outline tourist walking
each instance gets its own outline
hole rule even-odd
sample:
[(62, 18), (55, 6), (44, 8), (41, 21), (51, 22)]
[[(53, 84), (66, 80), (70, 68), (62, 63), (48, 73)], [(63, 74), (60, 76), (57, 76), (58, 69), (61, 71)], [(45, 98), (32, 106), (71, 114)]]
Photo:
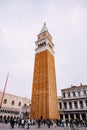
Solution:
[(68, 130), (69, 120), (67, 118), (65, 121), (65, 130)]
[(15, 123), (13, 118), (11, 118), (11, 123), (10, 121), (11, 125), (12, 130), (14, 127), (14, 125)]
[(74, 129), (73, 119), (70, 119), (70, 126), (71, 130), (75, 130)]
[(30, 119), (28, 117), (27, 124), (27, 129), (29, 129), (30, 123)]
[(38, 128), (40, 128), (40, 120), (39, 118), (37, 122), (38, 124)]

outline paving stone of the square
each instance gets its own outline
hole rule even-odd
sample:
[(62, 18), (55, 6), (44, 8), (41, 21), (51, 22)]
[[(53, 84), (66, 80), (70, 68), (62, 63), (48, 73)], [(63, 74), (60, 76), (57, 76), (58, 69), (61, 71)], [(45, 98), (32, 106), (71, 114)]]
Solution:
[[(53, 126), (52, 126), (49, 128), (46, 126), (41, 125), (41, 127), (39, 129), (37, 125), (33, 125), (35, 126), (30, 126), (30, 130), (50, 130), (48, 129), (55, 130), (71, 130), (71, 128), (66, 129), (65, 127), (56, 127), (56, 128)], [(11, 126), (9, 125), (11, 124), (8, 124), (0, 123), (0, 130), (12, 130)], [(25, 128), (20, 128), (22, 127), (18, 128), (18, 125), (15, 125), (13, 129), (14, 130), (25, 130)], [(79, 130), (87, 130), (87, 127), (81, 127), (79, 128), (78, 129)], [(77, 129), (73, 129), (76, 130), (77, 130)], [(27, 128), (26, 130), (28, 130)]]

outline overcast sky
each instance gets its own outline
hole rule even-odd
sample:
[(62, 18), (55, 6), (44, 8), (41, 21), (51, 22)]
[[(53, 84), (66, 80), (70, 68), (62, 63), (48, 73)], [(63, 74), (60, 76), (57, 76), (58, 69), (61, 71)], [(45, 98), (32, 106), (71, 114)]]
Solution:
[(58, 94), (61, 95), (61, 89), (75, 85), (77, 86), (81, 84), (79, 83), (86, 84), (87, 84), (87, 0), (0, 0), (0, 90), (4, 90), (3, 89), (8, 71), (9, 73), (9, 77), (6, 92), (20, 96), (27, 97), (31, 98), (33, 76), (34, 62), (35, 50), (34, 52), (35, 46), (35, 42), (37, 39), (37, 35), (41, 30), (43, 26), (44, 22), (46, 22), (47, 27), (49, 31), (53, 38), (53, 42), (55, 45), (55, 59), (56, 77)]

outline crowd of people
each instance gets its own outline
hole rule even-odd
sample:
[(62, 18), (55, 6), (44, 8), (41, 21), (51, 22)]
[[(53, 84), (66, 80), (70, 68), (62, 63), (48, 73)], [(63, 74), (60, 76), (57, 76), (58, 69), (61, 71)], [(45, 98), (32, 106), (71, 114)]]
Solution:
[(29, 118), (27, 119), (21, 118), (23, 119), (19, 118), (21, 119), (16, 119), (16, 120), (13, 118), (11, 118), (10, 122), (11, 128), (15, 128), (14, 127), (15, 124), (19, 126), (17, 127), (26, 128), (24, 129), (29, 129), (29, 127), (31, 123)]
[(87, 120), (72, 119), (68, 120), (67, 118), (65, 121), (63, 119), (57, 120), (45, 119), (47, 120), (43, 119), (38, 119), (36, 120), (28, 118), (28, 119), (21, 118), (17, 119), (12, 118), (10, 119), (10, 123), (12, 130), (14, 127), (14, 125), (18, 125), (18, 127), (22, 128), (26, 129), (25, 130), (30, 128), (31, 125), (37, 125), (38, 128), (41, 128), (43, 126), (41, 125), (46, 126), (49, 128), (53, 126), (55, 128), (59, 127), (63, 127), (67, 130), (67, 128), (71, 128), (71, 130), (74, 130), (74, 128), (78, 128), (76, 129), (78, 130), (79, 127), (87, 127)]

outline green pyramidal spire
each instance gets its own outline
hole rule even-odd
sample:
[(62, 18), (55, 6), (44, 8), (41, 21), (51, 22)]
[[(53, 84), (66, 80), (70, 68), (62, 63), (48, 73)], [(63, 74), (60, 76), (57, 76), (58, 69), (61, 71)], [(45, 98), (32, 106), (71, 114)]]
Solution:
[(40, 32), (41, 33), (48, 31), (46, 24), (45, 22), (43, 26), (43, 27)]

